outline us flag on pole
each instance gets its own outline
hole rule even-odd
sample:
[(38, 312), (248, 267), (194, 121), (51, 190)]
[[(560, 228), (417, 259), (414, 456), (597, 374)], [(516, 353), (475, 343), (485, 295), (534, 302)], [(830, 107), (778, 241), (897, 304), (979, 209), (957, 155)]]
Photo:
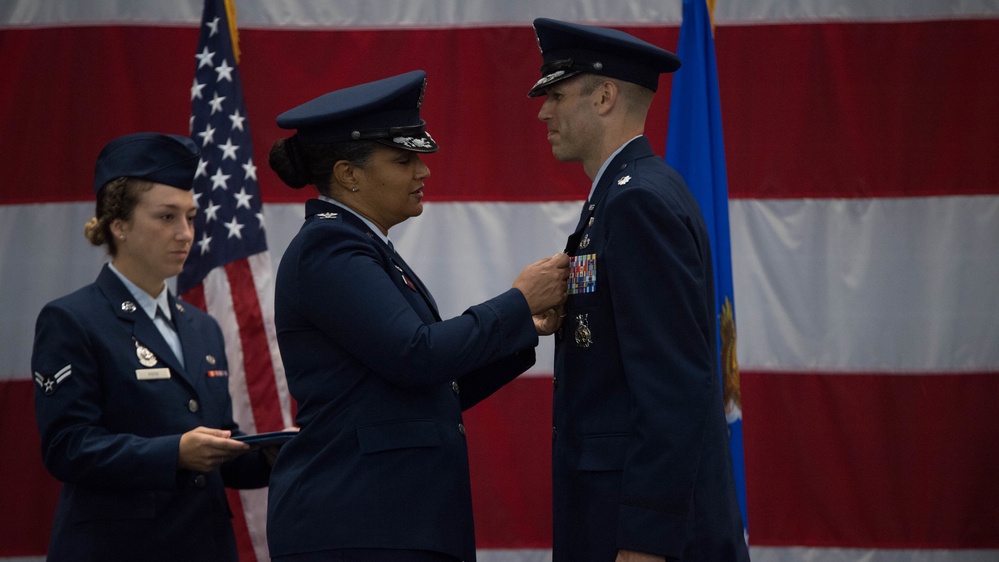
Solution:
[[(277, 430), (292, 425), (290, 402), (273, 326), (273, 282), (260, 195), (248, 121), (244, 105), (239, 71), (234, 9), (230, 0), (206, 0), (195, 59), (195, 74), (191, 90), (191, 137), (201, 148), (202, 156), (194, 181), (194, 196), (199, 209), (195, 222), (196, 240), (176, 286), (183, 298), (214, 315), (225, 334), (234, 419), (246, 434)], [(268, 560), (266, 545), (266, 489), (229, 491), (241, 560)]]

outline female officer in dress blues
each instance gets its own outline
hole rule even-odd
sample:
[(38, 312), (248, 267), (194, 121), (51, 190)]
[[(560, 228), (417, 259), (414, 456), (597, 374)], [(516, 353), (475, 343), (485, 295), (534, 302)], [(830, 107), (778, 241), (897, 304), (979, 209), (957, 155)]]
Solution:
[(190, 190), (200, 153), (190, 138), (154, 133), (139, 133), (113, 139), (100, 153), (96, 168), (97, 213), (84, 230), (93, 245), (107, 245), (112, 262), (104, 266), (96, 282), (45, 306), (37, 319), (32, 364), (36, 385), (35, 406), (45, 466), (63, 483), (52, 532), (48, 560), (237, 561), (236, 545), (224, 486), (247, 488), (266, 486), (270, 468), (265, 455), (230, 437), (239, 431), (232, 418), (224, 343), (219, 326), (209, 315), (175, 298), (166, 288), (165, 280), (180, 273), (193, 241), (193, 217), (197, 209)]
[(320, 197), (307, 202), (305, 223), (284, 254), (277, 274), (275, 311), (278, 339), (291, 393), (297, 399), (299, 435), (283, 447), (274, 468), (269, 492), (268, 545), (275, 561), (349, 560), (354, 561), (470, 561), (476, 558), (463, 412), (532, 365), (539, 334), (531, 315), (563, 303), (568, 268), (564, 254), (527, 266), (507, 292), (472, 307), (456, 318), (442, 320), (430, 292), (389, 243), (388, 231), (394, 225), (421, 214), (424, 183), (430, 172), (419, 156), (439, 149), (419, 117), (426, 73), (415, 71), (327, 94), (278, 116), (278, 125), (298, 133), (273, 145), (270, 164), (291, 188), (314, 184)]

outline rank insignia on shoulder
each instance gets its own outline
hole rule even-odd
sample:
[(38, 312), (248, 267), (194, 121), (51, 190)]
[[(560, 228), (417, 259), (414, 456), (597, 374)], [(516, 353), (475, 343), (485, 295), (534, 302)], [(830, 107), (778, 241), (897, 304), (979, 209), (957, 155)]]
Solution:
[(632, 179), (630, 175), (627, 175), (617, 180), (617, 184), (621, 186), (625, 185), (626, 184)]
[(316, 216), (321, 219), (335, 219), (338, 217), (338, 213), (334, 212), (326, 212), (322, 213), (318, 213)]
[(68, 364), (53, 375), (47, 377), (36, 371), (34, 374), (34, 379), (46, 396), (52, 395), (62, 382), (71, 375), (71, 365)]
[(574, 334), (575, 341), (578, 346), (585, 349), (589, 348), (592, 343), (592, 334), (588, 324), (588, 314), (581, 314), (576, 316), (576, 328)]

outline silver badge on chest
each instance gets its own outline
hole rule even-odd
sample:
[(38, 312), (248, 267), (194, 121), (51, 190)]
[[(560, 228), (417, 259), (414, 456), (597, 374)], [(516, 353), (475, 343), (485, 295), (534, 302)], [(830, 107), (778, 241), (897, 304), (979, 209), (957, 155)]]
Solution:
[(146, 367), (151, 367), (157, 364), (158, 360), (156, 356), (147, 348), (137, 341), (135, 342), (136, 350), (136, 354), (140, 364)]
[(592, 334), (588, 324), (588, 314), (580, 314), (576, 316), (576, 328), (574, 334), (575, 341), (578, 346), (585, 349), (589, 348), (592, 343)]

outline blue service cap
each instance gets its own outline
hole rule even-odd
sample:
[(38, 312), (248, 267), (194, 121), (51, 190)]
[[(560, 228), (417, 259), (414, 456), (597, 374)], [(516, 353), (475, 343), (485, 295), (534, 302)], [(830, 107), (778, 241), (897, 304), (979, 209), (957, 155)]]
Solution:
[(283, 113), (277, 117), (277, 126), (286, 129), (296, 129), (301, 141), (317, 143), (333, 143), (367, 139), (398, 148), (421, 153), (437, 152), (439, 146), (426, 131), (426, 122), (419, 117), (426, 84), (426, 73), (420, 69), (403, 74), (330, 92)]
[(528, 97), (544, 96), (546, 87), (581, 73), (597, 74), (641, 85), (653, 91), (657, 91), (659, 74), (677, 70), (681, 64), (679, 58), (673, 53), (618, 30), (582, 25), (545, 18), (534, 19), (535, 31), (542, 54), (541, 78), (530, 90)]
[(104, 185), (110, 181), (120, 177), (134, 177), (190, 191), (200, 158), (200, 150), (190, 138), (182, 136), (149, 132), (141, 132), (122, 136), (109, 141), (101, 151), (97, 159), (94, 186), (95, 194), (99, 194)]

